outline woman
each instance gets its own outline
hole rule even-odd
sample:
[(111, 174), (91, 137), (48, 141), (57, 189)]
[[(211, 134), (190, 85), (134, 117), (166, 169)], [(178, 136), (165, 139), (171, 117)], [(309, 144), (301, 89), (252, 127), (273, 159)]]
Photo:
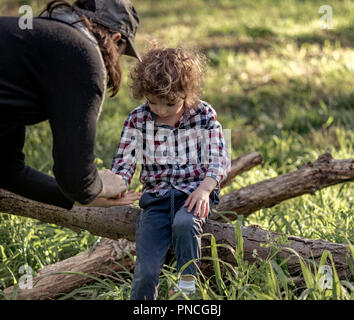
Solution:
[[(0, 187), (31, 199), (69, 209), (75, 204), (106, 207), (127, 204), (139, 199), (140, 194), (132, 192), (125, 194), (126, 186), (123, 180), (107, 170), (97, 171), (94, 152), (96, 125), (101, 109), (107, 86), (111, 91), (111, 97), (115, 96), (119, 90), (121, 75), (119, 60), (122, 53), (140, 58), (133, 41), (139, 22), (138, 15), (129, 0), (78, 0), (72, 5), (65, 1), (51, 1), (40, 16), (33, 19), (33, 30), (20, 30), (17, 17), (0, 17)], [(25, 127), (49, 119), (53, 137), (54, 179), (25, 165), (23, 150), (25, 138)]]

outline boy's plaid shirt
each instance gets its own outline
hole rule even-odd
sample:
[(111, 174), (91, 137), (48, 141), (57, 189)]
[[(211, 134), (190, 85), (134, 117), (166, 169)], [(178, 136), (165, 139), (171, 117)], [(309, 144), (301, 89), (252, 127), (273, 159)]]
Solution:
[(112, 172), (121, 175), (129, 186), (138, 162), (142, 164), (140, 180), (144, 186), (143, 191), (163, 195), (172, 187), (189, 194), (195, 190), (206, 177), (212, 177), (218, 182), (217, 191), (221, 182), (226, 176), (230, 169), (230, 162), (229, 155), (226, 149), (221, 125), (216, 119), (216, 112), (208, 103), (201, 101), (197, 108), (186, 110), (174, 128), (167, 125), (161, 124), (155, 122), (156, 115), (150, 111), (148, 103), (143, 104), (132, 111), (125, 122), (118, 147), (112, 163)]

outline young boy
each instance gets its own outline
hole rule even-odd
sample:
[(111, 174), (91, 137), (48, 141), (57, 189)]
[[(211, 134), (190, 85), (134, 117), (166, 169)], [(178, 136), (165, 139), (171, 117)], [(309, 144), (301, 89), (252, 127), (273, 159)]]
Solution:
[[(136, 261), (131, 293), (131, 299), (156, 299), (157, 295), (158, 279), (168, 250), (172, 242), (176, 258), (178, 271), (188, 262), (193, 259), (200, 259), (201, 251), (200, 234), (213, 204), (218, 202), (219, 185), (229, 170), (230, 164), (223, 137), (221, 126), (217, 120), (215, 110), (207, 103), (200, 100), (204, 65), (205, 61), (202, 56), (190, 53), (180, 48), (176, 49), (153, 47), (131, 71), (133, 97), (139, 99), (146, 97), (146, 102), (132, 111), (125, 122), (120, 142), (112, 164), (112, 171), (122, 176), (128, 186), (139, 161), (142, 165), (140, 180), (144, 187), (139, 204), (144, 211), (138, 218), (136, 230)], [(182, 278), (177, 285), (186, 295), (195, 291), (195, 275), (198, 269), (194, 263), (190, 263), (182, 272)]]

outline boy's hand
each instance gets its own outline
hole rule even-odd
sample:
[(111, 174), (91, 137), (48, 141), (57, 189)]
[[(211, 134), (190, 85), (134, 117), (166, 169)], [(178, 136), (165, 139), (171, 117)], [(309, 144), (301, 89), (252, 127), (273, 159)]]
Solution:
[(209, 213), (210, 209), (209, 206), (209, 200), (210, 192), (208, 192), (208, 191), (198, 187), (195, 191), (190, 194), (185, 203), (184, 207), (188, 207), (188, 213), (189, 211), (190, 213), (195, 206), (194, 214), (196, 217), (198, 214), (201, 219), (205, 218)]
[(198, 214), (201, 219), (206, 218), (209, 213), (210, 209), (209, 204), (209, 198), (210, 194), (217, 184), (217, 182), (214, 178), (206, 177), (195, 191), (190, 194), (185, 203), (184, 207), (188, 207), (188, 213), (195, 207), (194, 215), (197, 216)]
[(117, 205), (129, 205), (133, 203), (134, 201), (139, 200), (142, 195), (142, 192), (136, 192), (133, 190), (129, 190), (131, 191), (121, 193), (121, 194), (114, 198), (113, 198), (109, 200), (114, 200)]

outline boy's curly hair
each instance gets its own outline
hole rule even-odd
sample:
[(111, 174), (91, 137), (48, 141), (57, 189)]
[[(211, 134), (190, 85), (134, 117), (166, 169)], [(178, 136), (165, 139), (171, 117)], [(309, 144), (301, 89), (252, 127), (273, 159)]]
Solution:
[(162, 99), (172, 102), (179, 98), (184, 98), (187, 106), (193, 108), (198, 105), (202, 94), (202, 82), (206, 64), (206, 57), (199, 53), (189, 51), (180, 47), (174, 48), (159, 47), (156, 43), (149, 50), (142, 58), (142, 62), (138, 62), (131, 70), (131, 76), (132, 82), (131, 86), (134, 99), (141, 99), (147, 95), (154, 95)]

